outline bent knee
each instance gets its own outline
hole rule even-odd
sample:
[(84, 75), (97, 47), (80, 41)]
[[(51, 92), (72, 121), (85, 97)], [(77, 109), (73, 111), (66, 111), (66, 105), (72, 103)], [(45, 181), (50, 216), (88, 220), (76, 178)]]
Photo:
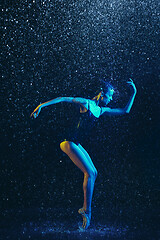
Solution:
[(95, 167), (95, 171), (94, 175), (95, 173), (95, 178), (97, 178), (98, 172), (96, 168)]
[(98, 173), (96, 169), (96, 168), (93, 170), (91, 170), (85, 173), (86, 176), (89, 177), (96, 179)]
[(94, 175), (95, 180), (96, 179), (98, 174), (98, 172), (96, 168), (95, 168), (93, 173)]
[(70, 150), (71, 148), (72, 142), (66, 141), (64, 141), (60, 143), (60, 146), (61, 150), (65, 152)]

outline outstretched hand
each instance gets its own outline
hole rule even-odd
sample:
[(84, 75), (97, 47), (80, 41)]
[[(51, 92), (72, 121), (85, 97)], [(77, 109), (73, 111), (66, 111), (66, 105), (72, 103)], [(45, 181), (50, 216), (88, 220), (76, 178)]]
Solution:
[(127, 82), (131, 88), (134, 92), (135, 94), (137, 91), (136, 87), (132, 79), (130, 78), (128, 82)]
[(43, 104), (39, 104), (41, 105), (38, 105), (36, 109), (31, 113), (30, 117), (34, 116), (32, 117), (37, 118), (40, 112), (42, 107), (40, 106)]

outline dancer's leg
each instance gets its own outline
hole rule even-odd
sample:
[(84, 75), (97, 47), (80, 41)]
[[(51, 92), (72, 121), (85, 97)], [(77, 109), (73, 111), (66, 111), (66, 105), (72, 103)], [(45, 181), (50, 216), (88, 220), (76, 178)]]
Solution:
[[(78, 146), (83, 153), (87, 159), (87, 160), (90, 164), (94, 170), (95, 174), (95, 177), (97, 177), (97, 170), (94, 165), (89, 155), (85, 149), (80, 145), (82, 144), (78, 144)], [(87, 188), (86, 182), (86, 178), (84, 174), (83, 190), (85, 193)], [(85, 198), (86, 194), (84, 194), (84, 202), (83, 207), (86, 212), (86, 208), (85, 203), (86, 203)], [(92, 186), (93, 187), (92, 194), (93, 194), (94, 187), (94, 183)]]
[(94, 165), (88, 153), (82, 146), (79, 142), (78, 145), (78, 146), (82, 152), (83, 152), (87, 159), (90, 164), (94, 170), (97, 177), (98, 172), (97, 171), (97, 170)]
[(60, 146), (61, 150), (67, 154), (77, 167), (79, 167), (84, 174), (84, 181), (83, 185), (84, 197), (84, 208), (88, 214), (89, 218), (90, 218), (91, 215), (88, 213), (91, 212), (91, 204), (94, 186), (95, 178), (96, 180), (97, 171), (91, 166), (90, 162), (87, 157), (77, 145), (72, 142), (66, 141), (65, 141), (60, 144)]

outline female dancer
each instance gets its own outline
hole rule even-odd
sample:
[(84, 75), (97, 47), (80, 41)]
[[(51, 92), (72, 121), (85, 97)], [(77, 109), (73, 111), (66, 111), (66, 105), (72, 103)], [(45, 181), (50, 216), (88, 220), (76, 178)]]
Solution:
[[(134, 101), (135, 96), (137, 91), (135, 85), (131, 79), (127, 82), (131, 89), (131, 96), (127, 104), (124, 108), (118, 108), (112, 109), (106, 106), (112, 99), (114, 93), (114, 89), (111, 85), (107, 85), (99, 94), (92, 99), (88, 99), (77, 97), (59, 97), (44, 103), (40, 104), (31, 114), (35, 119), (39, 114), (42, 108), (50, 105), (62, 102), (66, 102), (78, 104), (80, 107), (80, 111), (81, 115), (85, 115), (89, 112), (87, 123), (89, 123), (89, 118), (98, 118), (102, 115), (120, 115), (124, 114), (129, 113)], [(78, 210), (79, 214), (81, 214), (83, 218), (83, 224), (81, 228), (86, 229), (89, 227), (91, 219), (91, 204), (95, 181), (97, 176), (97, 171), (87, 151), (83, 148), (79, 142), (68, 139), (60, 143), (60, 147), (63, 152), (66, 153), (73, 162), (84, 174), (83, 188), (84, 196), (84, 200), (83, 207)], [(79, 133), (80, 131), (79, 125), (82, 123), (78, 123)]]

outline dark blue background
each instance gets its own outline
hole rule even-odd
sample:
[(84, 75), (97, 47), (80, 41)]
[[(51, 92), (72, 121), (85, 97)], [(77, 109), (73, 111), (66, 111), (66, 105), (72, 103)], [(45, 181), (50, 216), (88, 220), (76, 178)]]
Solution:
[[(132, 109), (129, 115), (114, 117), (102, 116), (96, 124), (94, 129), (83, 146), (89, 153), (99, 173), (96, 181), (93, 202), (93, 215), (95, 215), (95, 227), (100, 218), (107, 222), (123, 222), (127, 225), (153, 229), (157, 228), (159, 200), (158, 196), (159, 190), (159, 134), (158, 101), (160, 76), (159, 45), (159, 1), (95, 1), (32, 1), (3, 1), (1, 11), (2, 32), (1, 63), (2, 72), (1, 89), (1, 172), (0, 178), (1, 184), (1, 211), (4, 218), (13, 221), (15, 217), (9, 214), (11, 210), (41, 209), (39, 210), (58, 208), (73, 209), (74, 213), (82, 206), (83, 198), (82, 184), (83, 176), (80, 171), (59, 148), (58, 134), (63, 132), (65, 128), (70, 128), (78, 121), (72, 104), (61, 103), (44, 109), (36, 120), (30, 118), (30, 114), (39, 103), (61, 96), (77, 96), (92, 98), (100, 87), (101, 79), (111, 81), (116, 90), (114, 100), (109, 107), (124, 107), (131, 95), (126, 82), (131, 76), (137, 87), (137, 95)], [(47, 213), (48, 219), (51, 214)], [(63, 214), (60, 209), (58, 213)]]

